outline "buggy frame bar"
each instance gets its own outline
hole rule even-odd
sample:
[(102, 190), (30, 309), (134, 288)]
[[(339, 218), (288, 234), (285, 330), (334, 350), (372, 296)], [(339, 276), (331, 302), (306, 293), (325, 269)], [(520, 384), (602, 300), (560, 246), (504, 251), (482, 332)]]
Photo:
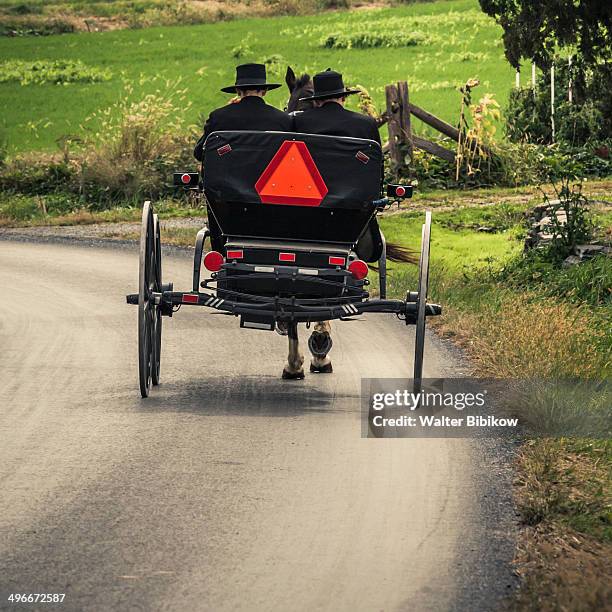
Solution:
[[(185, 305), (204, 306), (226, 314), (264, 317), (282, 321), (305, 322), (350, 318), (367, 312), (394, 313), (405, 318), (406, 324), (415, 324), (417, 314), (417, 302), (410, 301), (378, 299), (361, 301), (349, 301), (345, 303), (326, 306), (322, 305), (309, 305), (298, 299), (282, 298), (274, 298), (256, 303), (219, 298), (215, 295), (202, 292), (187, 292), (164, 291), (159, 293), (152, 293), (150, 297), (157, 305), (161, 306), (162, 313), (170, 315), (175, 307)], [(441, 306), (428, 303), (426, 307), (426, 316), (435, 316), (441, 314)], [(138, 304), (138, 294), (127, 295), (127, 304)]]

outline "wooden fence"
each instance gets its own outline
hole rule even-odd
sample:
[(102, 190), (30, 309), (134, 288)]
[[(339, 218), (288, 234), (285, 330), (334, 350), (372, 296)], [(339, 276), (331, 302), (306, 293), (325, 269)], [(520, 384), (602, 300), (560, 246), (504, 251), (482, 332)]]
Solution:
[(407, 81), (401, 81), (396, 84), (387, 85), (385, 89), (386, 99), (386, 110), (380, 118), (379, 125), (388, 124), (389, 140), (384, 147), (389, 153), (393, 165), (396, 169), (404, 165), (406, 155), (411, 159), (415, 148), (423, 150), (452, 163), (456, 162), (456, 156), (455, 152), (414, 134), (411, 127), (411, 115), (419, 119), (439, 132), (457, 142), (459, 141), (459, 130), (425, 110), (409, 102), (409, 90)]

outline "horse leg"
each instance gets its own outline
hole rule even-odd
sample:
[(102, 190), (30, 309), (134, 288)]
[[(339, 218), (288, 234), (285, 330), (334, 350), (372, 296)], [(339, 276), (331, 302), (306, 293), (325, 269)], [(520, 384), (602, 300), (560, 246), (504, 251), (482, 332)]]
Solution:
[(310, 372), (321, 373), (330, 373), (333, 371), (331, 359), (327, 356), (332, 347), (331, 330), (331, 321), (322, 321), (315, 324), (314, 330), (309, 339), (309, 347), (312, 357), (310, 368)]
[(304, 379), (304, 373), (303, 366), (304, 358), (300, 351), (297, 327), (297, 323), (291, 321), (288, 325), (288, 330), (289, 350), (287, 363), (283, 369), (282, 378), (285, 379)]

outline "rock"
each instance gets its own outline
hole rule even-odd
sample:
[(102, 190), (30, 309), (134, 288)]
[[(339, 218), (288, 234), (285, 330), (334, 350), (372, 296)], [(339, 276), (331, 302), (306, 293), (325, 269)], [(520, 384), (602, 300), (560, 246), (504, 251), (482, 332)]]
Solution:
[(578, 256), (574, 255), (570, 255), (563, 261), (562, 265), (564, 268), (568, 268), (574, 265), (579, 264), (580, 264), (582, 260)]
[(578, 245), (574, 248), (574, 252), (577, 257), (582, 260), (590, 259), (600, 254), (604, 254), (608, 256), (612, 256), (612, 248), (602, 245), (590, 244), (585, 245)]

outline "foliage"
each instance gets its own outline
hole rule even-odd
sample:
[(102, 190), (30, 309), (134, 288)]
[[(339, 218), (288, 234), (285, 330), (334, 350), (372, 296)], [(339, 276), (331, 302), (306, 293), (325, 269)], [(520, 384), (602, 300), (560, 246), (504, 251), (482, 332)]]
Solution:
[(587, 199), (583, 194), (582, 183), (571, 184), (571, 177), (564, 177), (558, 185), (553, 184), (555, 198), (552, 202), (548, 196), (544, 193), (544, 201), (548, 206), (547, 213), (548, 223), (542, 227), (542, 231), (552, 236), (551, 242), (545, 246), (530, 250), (509, 260), (493, 277), (498, 281), (518, 289), (536, 289), (547, 296), (562, 298), (568, 301), (596, 306), (607, 304), (612, 305), (612, 259), (603, 254), (574, 266), (564, 267), (562, 262), (580, 244), (588, 243), (593, 237), (594, 226)]
[(58, 60), (54, 61), (40, 60), (31, 62), (15, 60), (11, 60), (0, 63), (0, 83), (13, 81), (25, 85), (49, 83), (59, 85), (79, 82), (84, 83), (91, 83), (111, 80), (112, 75), (110, 70), (85, 65), (82, 61)]
[(429, 41), (426, 36), (418, 32), (407, 32), (389, 31), (387, 32), (375, 31), (368, 30), (366, 31), (347, 33), (336, 33), (328, 35), (321, 40), (321, 46), (333, 49), (347, 49), (356, 48), (360, 49), (381, 47), (385, 48), (392, 47), (409, 47), (428, 43)]
[(259, 61), (266, 66), (267, 73), (278, 76), (285, 70), (288, 63), (281, 54), (272, 54)]
[(77, 179), (77, 169), (74, 165), (57, 159), (51, 155), (27, 154), (12, 159), (3, 166), (0, 172), (0, 191), (10, 193), (16, 193), (28, 195), (41, 195), (74, 189)]
[[(471, 90), (479, 85), (478, 79), (468, 79), (465, 84), (459, 90), (462, 95), (459, 128), (459, 137), (456, 153), (456, 178), (457, 182), (464, 173), (470, 179), (481, 173), (490, 174), (496, 128), (494, 123), (500, 119), (499, 103), (495, 100), (492, 94), (487, 94), (479, 100), (478, 104), (472, 104)], [(467, 120), (466, 107), (469, 111), (470, 119)]]
[(231, 51), (232, 58), (239, 59), (243, 58), (252, 54), (250, 44), (252, 40), (252, 36), (250, 32), (237, 46), (236, 45)]
[[(413, 162), (411, 166), (404, 169), (404, 177), (417, 179), (422, 186), (430, 188), (443, 189), (470, 188), (492, 186), (517, 187), (523, 185), (534, 185), (542, 182), (557, 181), (566, 176), (570, 176), (575, 179), (590, 178), (600, 178), (612, 176), (612, 160), (600, 157), (592, 146), (578, 148), (556, 145), (549, 146), (521, 143), (502, 142), (495, 145), (492, 156), (473, 173), (462, 172), (457, 180), (455, 165), (423, 151), (416, 149), (413, 154)], [(454, 142), (447, 139), (438, 139), (437, 143), (450, 149), (454, 146)], [(388, 174), (387, 179), (391, 182), (392, 176)]]
[(142, 196), (155, 197), (168, 192), (168, 178), (176, 167), (185, 162), (186, 153), (191, 151), (189, 135), (182, 131), (180, 124), (181, 113), (189, 111), (189, 104), (185, 101), (186, 90), (179, 88), (180, 80), (167, 82), (154, 93), (134, 100), (132, 85), (126, 85), (123, 96), (117, 103), (88, 118), (88, 122), (93, 126), (88, 139), (89, 146), (81, 160), (80, 191), (86, 198), (95, 200), (103, 207), (119, 199), (130, 199)]
[[(612, 63), (602, 63), (588, 68), (580, 67), (576, 59), (570, 66), (567, 60), (557, 58), (555, 66), (555, 108), (556, 140), (571, 146), (579, 146), (605, 139), (612, 133), (612, 104), (609, 93), (612, 86)], [(549, 144), (553, 141), (551, 115), (550, 86), (550, 73), (546, 72), (536, 83), (535, 87), (525, 87), (511, 90), (509, 98), (507, 112), (506, 134), (514, 142), (531, 142)], [(568, 102), (568, 91), (571, 85), (572, 92), (572, 102)]]
[(535, 2), (528, 0), (480, 0), (480, 6), (484, 12), (494, 18), (505, 29), (503, 38), (506, 56), (511, 65), (518, 69), (522, 59), (534, 60), (540, 66), (548, 66), (558, 47), (569, 47), (577, 49), (578, 53), (589, 65), (612, 56), (612, 3), (599, 0), (542, 0)]
[(20, 37), (27, 36), (46, 36), (76, 32), (80, 28), (76, 19), (66, 16), (49, 17), (35, 16), (25, 13), (23, 15), (11, 16), (6, 16), (0, 15), (0, 36)]
[(190, 109), (179, 81), (165, 81), (156, 92), (139, 98), (131, 85), (126, 85), (121, 98), (112, 105), (90, 116), (83, 127), (87, 135), (83, 138), (65, 137), (58, 142), (62, 150), (61, 156), (53, 155), (26, 154), (12, 158), (0, 171), (0, 188), (3, 192), (33, 196), (45, 196), (49, 194), (70, 198), (72, 202), (87, 203), (94, 210), (107, 208), (117, 201), (130, 201), (146, 197), (153, 198), (173, 193), (169, 178), (177, 167), (190, 165), (193, 135), (181, 128), (182, 113)]
[(516, 258), (505, 266), (499, 273), (499, 279), (511, 287), (522, 290), (535, 289), (550, 297), (560, 298), (575, 303), (585, 303), (593, 306), (612, 305), (612, 259), (604, 255), (599, 255), (589, 260), (576, 265), (565, 268), (552, 261), (547, 254), (537, 250), (532, 250), (523, 256)]
[[(593, 223), (590, 218), (587, 198), (582, 194), (582, 183), (576, 183), (570, 186), (571, 177), (564, 177), (561, 181), (560, 186), (554, 185), (556, 198), (553, 202), (544, 194), (545, 201), (548, 205), (549, 216), (550, 222), (542, 229), (553, 237), (547, 254), (555, 261), (559, 261), (567, 257), (577, 245), (587, 243), (593, 236)], [(559, 220), (559, 212), (564, 217), (565, 221)]]

